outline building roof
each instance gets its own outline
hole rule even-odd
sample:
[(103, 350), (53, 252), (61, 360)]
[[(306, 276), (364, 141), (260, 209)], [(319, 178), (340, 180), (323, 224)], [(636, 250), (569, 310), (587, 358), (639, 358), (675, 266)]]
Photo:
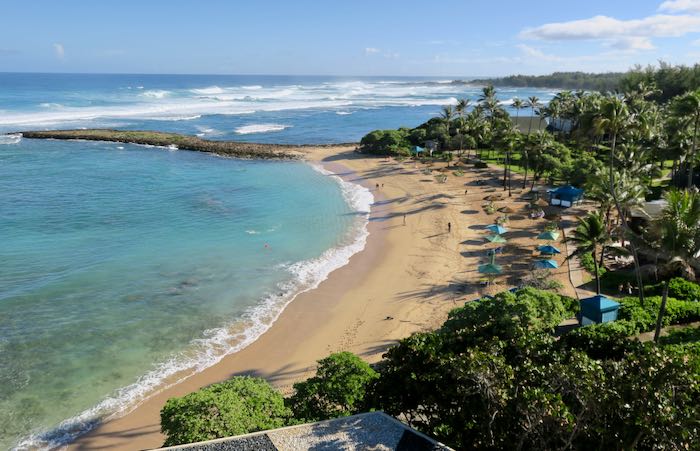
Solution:
[(450, 448), (416, 431), (382, 412), (370, 412), (336, 419), (282, 428), (249, 434), (166, 448), (161, 450), (204, 451), (264, 451), (319, 450), (350, 450), (425, 451), (452, 451)]
[(612, 310), (619, 308), (619, 303), (608, 298), (602, 295), (598, 295), (583, 299), (580, 301), (581, 307), (593, 308), (600, 312), (604, 312)]

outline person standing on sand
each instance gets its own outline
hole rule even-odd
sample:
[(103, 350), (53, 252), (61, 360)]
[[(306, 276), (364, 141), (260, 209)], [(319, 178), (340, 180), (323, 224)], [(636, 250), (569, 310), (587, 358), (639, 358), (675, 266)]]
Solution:
[(451, 231), (451, 222), (448, 222), (448, 233), (452, 232)]
[(406, 223), (406, 214), (404, 214), (403, 217), (403, 224), (405, 227)]

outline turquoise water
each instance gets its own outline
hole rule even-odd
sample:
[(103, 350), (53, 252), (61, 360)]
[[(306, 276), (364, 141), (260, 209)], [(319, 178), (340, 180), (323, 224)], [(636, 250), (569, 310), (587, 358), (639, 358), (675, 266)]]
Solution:
[(57, 444), (69, 440), (99, 417), (116, 412), (142, 398), (165, 377), (183, 369), (186, 374), (210, 365), (224, 355), (251, 341), (268, 326), (293, 294), (312, 287), (364, 245), (366, 216), (355, 211), (367, 209), (372, 197), (365, 190), (345, 184), (303, 163), (240, 161), (191, 152), (108, 143), (6, 140), (0, 146), (0, 360), (0, 449), (6, 449), (23, 437), (29, 443)]

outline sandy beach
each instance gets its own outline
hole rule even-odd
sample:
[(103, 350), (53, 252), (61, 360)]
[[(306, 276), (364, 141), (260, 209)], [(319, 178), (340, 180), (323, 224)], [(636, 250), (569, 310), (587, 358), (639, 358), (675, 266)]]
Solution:
[[(536, 244), (546, 244), (535, 239), (547, 221), (528, 217), (518, 184), (510, 199), (500, 184), (501, 170), (464, 168), (464, 175), (453, 174), (453, 169), (446, 171), (447, 181), (441, 184), (418, 163), (365, 156), (353, 151), (353, 147), (307, 148), (309, 162), (316, 162), (350, 182), (362, 184), (372, 190), (375, 200), (370, 217), (369, 236), (365, 250), (354, 255), (349, 264), (333, 272), (317, 289), (301, 294), (289, 305), (270, 329), (248, 347), (223, 359), (220, 363), (154, 395), (126, 415), (106, 422), (71, 445), (69, 449), (139, 449), (159, 447), (165, 438), (160, 434), (159, 412), (166, 400), (236, 375), (248, 374), (264, 377), (285, 393), (290, 393), (293, 383), (313, 374), (315, 361), (337, 351), (349, 350), (372, 362), (377, 361), (390, 345), (414, 332), (434, 328), (442, 323), (450, 310), (466, 301), (513, 286), (528, 272)], [(484, 244), (485, 225), (493, 223), (498, 214), (488, 216), (481, 207), (485, 196), (502, 194), (505, 200), (496, 202), (497, 207), (510, 207), (508, 241), (498, 259), (505, 273), (493, 286), (483, 286), (476, 267), (487, 260), (486, 249), (495, 246)], [(563, 294), (575, 295), (569, 280), (568, 264), (559, 256), (560, 267), (552, 273), (564, 286)], [(432, 168), (435, 175), (446, 163), (436, 163)]]

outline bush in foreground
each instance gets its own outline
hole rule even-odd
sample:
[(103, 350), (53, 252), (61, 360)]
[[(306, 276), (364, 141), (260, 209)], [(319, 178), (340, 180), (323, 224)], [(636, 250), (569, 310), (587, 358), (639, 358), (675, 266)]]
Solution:
[(209, 386), (180, 398), (170, 398), (161, 411), (161, 431), (167, 436), (164, 446), (169, 446), (200, 441), (282, 427), (291, 423), (292, 415), (290, 410), (285, 406), (283, 396), (261, 378), (243, 377), (235, 377), (227, 381)]
[(316, 421), (351, 415), (359, 412), (363, 406), (367, 386), (379, 376), (368, 364), (355, 355), (349, 352), (339, 352), (319, 361), (316, 376), (302, 382), (294, 384), (295, 394), (288, 399), (287, 403), (291, 408), (296, 418), (311, 421)]

